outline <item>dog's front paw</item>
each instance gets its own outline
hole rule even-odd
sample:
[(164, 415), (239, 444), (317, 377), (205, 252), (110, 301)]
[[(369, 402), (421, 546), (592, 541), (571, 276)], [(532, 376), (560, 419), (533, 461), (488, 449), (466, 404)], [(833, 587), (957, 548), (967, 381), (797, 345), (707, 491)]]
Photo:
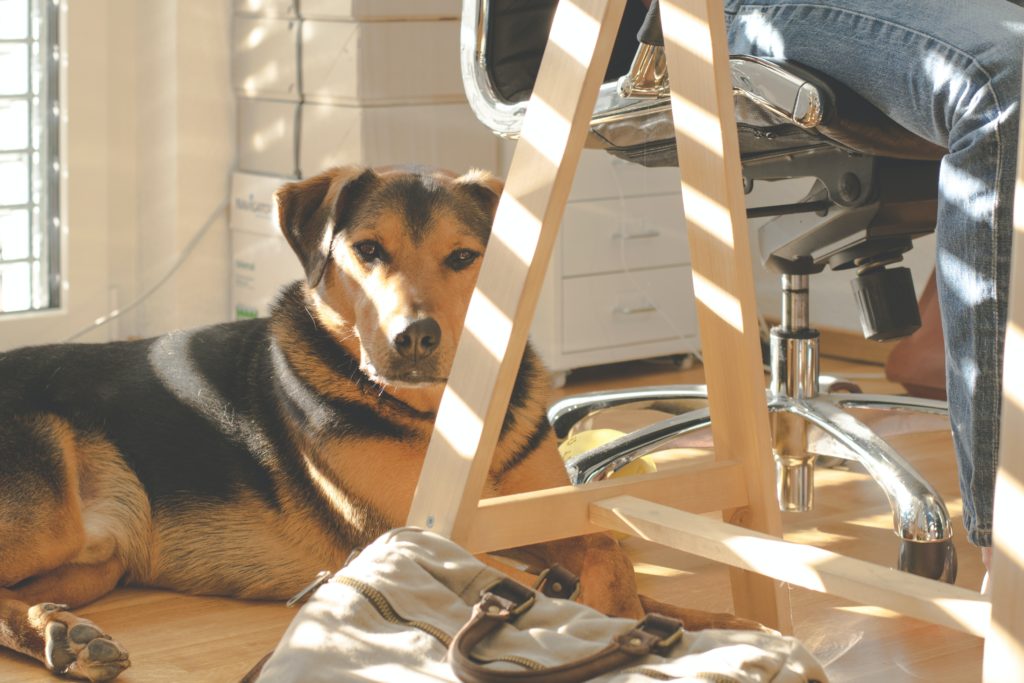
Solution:
[(105, 634), (96, 625), (69, 612), (67, 606), (51, 603), (42, 603), (29, 609), (29, 618), (42, 626), (45, 639), (45, 655), (47, 667), (57, 674), (70, 676), (95, 682), (112, 680), (130, 665), (128, 653), (122, 646)]

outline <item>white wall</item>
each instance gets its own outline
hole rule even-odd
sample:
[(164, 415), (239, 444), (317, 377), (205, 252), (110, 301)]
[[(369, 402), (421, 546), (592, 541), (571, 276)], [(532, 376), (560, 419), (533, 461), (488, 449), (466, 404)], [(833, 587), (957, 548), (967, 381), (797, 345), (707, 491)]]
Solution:
[[(131, 217), (124, 226), (125, 242), (135, 241), (136, 261), (132, 298), (158, 282), (204, 222), (227, 198), (229, 175), (235, 159), (234, 98), (230, 81), (230, 0), (161, 0), (138, 4), (132, 0), (112, 0), (132, 17), (135, 56), (133, 112), (132, 141), (125, 147), (134, 150), (134, 205), (126, 211)], [(196, 249), (173, 278), (142, 305), (130, 326), (122, 326), (122, 334), (153, 335), (163, 331), (227, 320), (229, 308), (229, 256), (226, 212), (220, 213)]]

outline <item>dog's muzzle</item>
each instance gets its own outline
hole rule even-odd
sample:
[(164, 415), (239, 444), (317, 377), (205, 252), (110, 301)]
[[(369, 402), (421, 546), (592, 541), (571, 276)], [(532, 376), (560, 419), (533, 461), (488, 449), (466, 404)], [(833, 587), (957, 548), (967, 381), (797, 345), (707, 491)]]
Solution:
[(398, 332), (392, 336), (391, 343), (396, 352), (404, 359), (415, 363), (432, 355), (439, 346), (441, 339), (441, 329), (436, 320), (430, 317), (424, 317), (409, 322)]

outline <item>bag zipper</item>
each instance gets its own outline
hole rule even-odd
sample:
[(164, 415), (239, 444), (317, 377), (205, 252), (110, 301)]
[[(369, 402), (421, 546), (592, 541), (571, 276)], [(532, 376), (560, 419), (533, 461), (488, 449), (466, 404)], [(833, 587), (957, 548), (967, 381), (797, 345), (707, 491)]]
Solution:
[(407, 625), (418, 629), (437, 639), (447, 650), (453, 638), (444, 631), (430, 624), (423, 622), (407, 619), (399, 615), (395, 610), (384, 594), (366, 583), (350, 577), (340, 575), (335, 577), (333, 581), (346, 585), (355, 590), (371, 604), (386, 621), (398, 625)]
[[(441, 629), (428, 623), (404, 618), (397, 612), (383, 593), (369, 585), (356, 579), (342, 575), (334, 576), (334, 581), (352, 588), (368, 601), (385, 620), (396, 625), (406, 625), (420, 630), (435, 638), (444, 646), (446, 650), (450, 647), (453, 637)], [(533, 670), (540, 670), (545, 667), (537, 662), (526, 658), (515, 656), (505, 656), (492, 659), (481, 659), (477, 662), (484, 664), (498, 662), (509, 663)]]
[(643, 667), (637, 667), (622, 670), (621, 673), (635, 673), (649, 677), (656, 680), (669, 681), (698, 681), (710, 683), (740, 683), (739, 679), (721, 673), (705, 672), (700, 672), (687, 675), (683, 678), (656, 670)]

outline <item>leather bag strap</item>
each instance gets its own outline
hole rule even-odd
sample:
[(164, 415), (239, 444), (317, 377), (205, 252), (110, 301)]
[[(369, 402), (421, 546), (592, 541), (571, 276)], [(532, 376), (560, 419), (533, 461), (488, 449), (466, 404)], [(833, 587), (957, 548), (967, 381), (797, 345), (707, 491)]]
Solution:
[[(463, 683), (495, 683), (527, 681), (531, 683), (574, 683), (588, 680), (621, 667), (652, 652), (664, 654), (681, 639), (683, 631), (681, 622), (656, 614), (649, 614), (631, 630), (614, 638), (606, 647), (586, 657), (553, 667), (547, 667), (530, 671), (498, 671), (480, 664), (472, 655), (474, 648), (497, 629), (512, 622), (532, 606), (536, 598), (534, 592), (507, 578), (484, 592), (479, 602), (474, 606), (471, 618), (456, 635), (449, 648), (449, 662), (456, 677)], [(521, 653), (511, 653), (513, 659)]]

